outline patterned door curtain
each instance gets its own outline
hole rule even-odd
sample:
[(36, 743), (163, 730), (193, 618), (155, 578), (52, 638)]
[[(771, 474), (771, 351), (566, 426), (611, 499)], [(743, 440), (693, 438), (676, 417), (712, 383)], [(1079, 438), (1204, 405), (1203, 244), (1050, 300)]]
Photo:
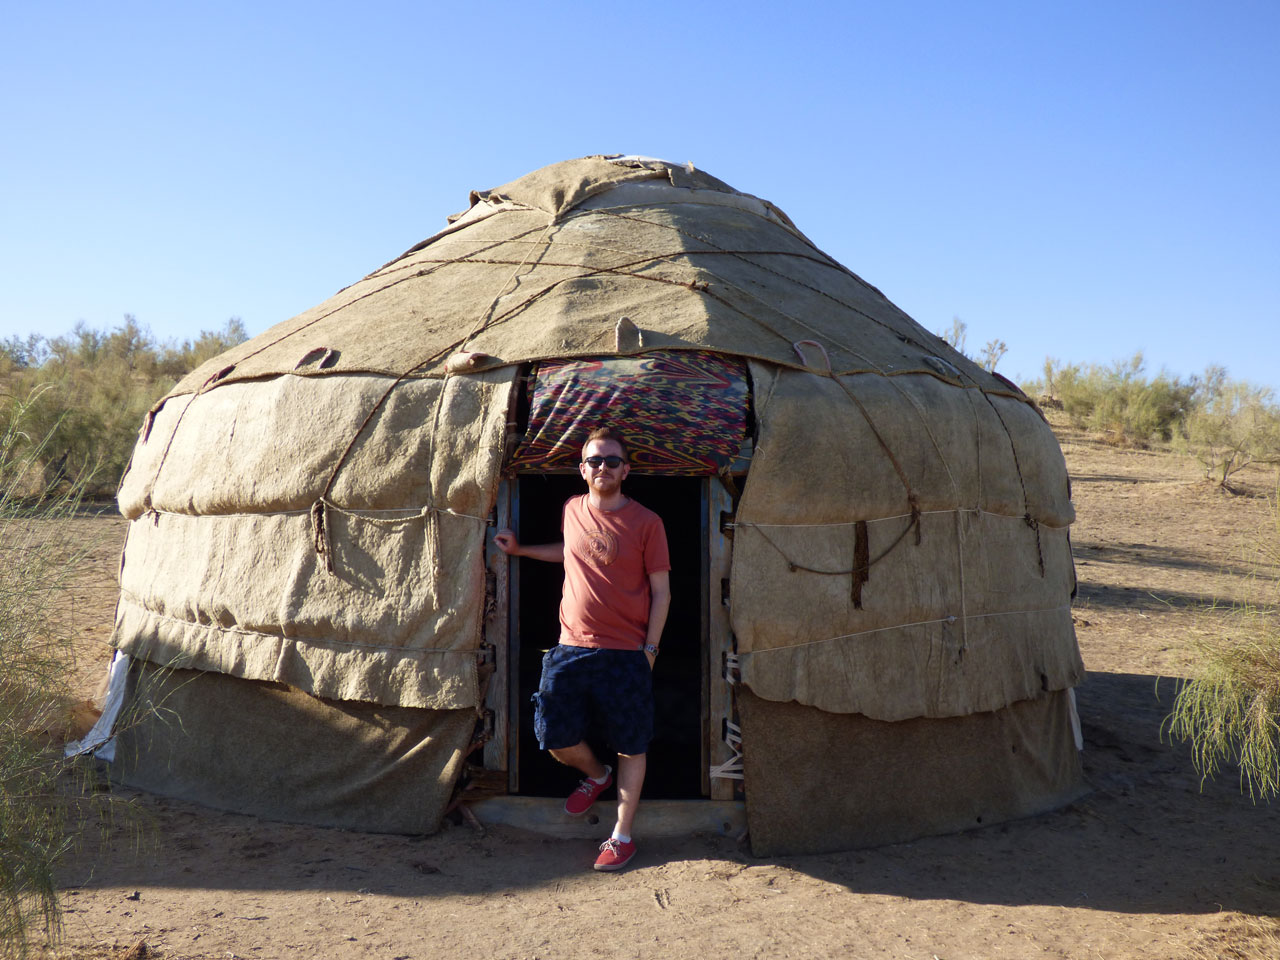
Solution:
[(662, 351), (638, 356), (542, 361), (534, 366), (528, 393), (530, 400), (528, 428), (508, 465), (512, 470), (575, 471), (589, 431), (608, 424), (628, 441), (633, 471), (667, 475), (709, 475), (724, 471), (738, 453), (746, 431), (749, 394), (746, 366), (741, 360), (706, 351)]

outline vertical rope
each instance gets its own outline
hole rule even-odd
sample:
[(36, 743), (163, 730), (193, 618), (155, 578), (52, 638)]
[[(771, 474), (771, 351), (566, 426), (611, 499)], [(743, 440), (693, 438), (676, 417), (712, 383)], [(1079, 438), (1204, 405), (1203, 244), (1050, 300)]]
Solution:
[(915, 545), (919, 546), (922, 542), (920, 519), (921, 511), (918, 498), (904, 470), (892, 450), (879, 431), (866, 408), (847, 385), (837, 376), (830, 377), (844, 392), (849, 399), (858, 409), (881, 448), (889, 460), (905, 490), (915, 531)]
[(321, 559), (327, 572), (331, 575), (335, 573), (329, 529), (327, 501), (322, 498), (313, 504), (310, 513), (314, 546), (317, 554)]
[(862, 596), (863, 587), (869, 580), (869, 572), (870, 566), (868, 524), (864, 519), (855, 523), (855, 538), (854, 557), (851, 580), (851, 592), (854, 609), (863, 609)]
[(484, 329), (493, 318), (493, 310), (510, 285), (529, 262), (536, 252), (545, 253), (547, 245), (546, 238), (555, 224), (554, 217), (547, 224), (538, 238), (530, 247), (523, 260), (515, 267), (506, 281), (502, 284), (461, 343), (460, 349), (464, 349), (474, 337)]

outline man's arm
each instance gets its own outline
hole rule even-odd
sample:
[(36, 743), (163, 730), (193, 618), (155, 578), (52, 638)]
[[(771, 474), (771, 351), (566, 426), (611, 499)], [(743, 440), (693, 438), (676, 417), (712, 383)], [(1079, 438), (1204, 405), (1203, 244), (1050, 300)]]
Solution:
[(564, 555), (564, 546), (563, 542), (533, 545), (521, 545), (513, 531), (509, 529), (504, 529), (496, 533), (494, 537), (495, 543), (503, 553), (510, 556), (525, 557), (550, 562), (563, 563)]
[[(660, 642), (667, 617), (671, 600), (669, 580), (669, 571), (665, 570), (648, 574), (651, 596), (647, 633), (645, 643), (656, 647)], [(646, 651), (646, 656), (652, 669), (656, 659), (655, 655)]]

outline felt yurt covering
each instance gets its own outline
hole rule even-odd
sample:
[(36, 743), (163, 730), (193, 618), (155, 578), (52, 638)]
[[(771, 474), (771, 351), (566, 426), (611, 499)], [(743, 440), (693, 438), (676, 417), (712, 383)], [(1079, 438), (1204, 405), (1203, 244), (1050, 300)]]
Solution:
[(444, 229), (330, 299), (211, 360), (181, 381), (148, 415), (118, 498), (129, 524), (113, 644), (135, 661), (130, 681), (134, 703), (159, 705), (120, 731), (121, 775), (137, 786), (275, 818), (408, 833), (435, 830), (478, 737), (487, 670), (485, 621), (495, 582), (485, 556), (500, 483), (522, 441), (521, 397), (538, 362), (702, 352), (744, 363), (750, 386), (746, 472), (718, 478), (735, 492), (727, 603), (735, 650), (730, 662), (741, 741), (747, 819), (756, 853), (801, 852), (900, 840), (1052, 809), (1081, 791), (1070, 691), (1084, 676), (1069, 609), (1075, 582), (1067, 529), (1074, 518), (1063, 454), (1030, 399), (923, 329), (869, 284), (816, 248), (779, 209), (693, 168), (639, 157), (591, 157), (554, 164), (493, 190), (477, 192)]

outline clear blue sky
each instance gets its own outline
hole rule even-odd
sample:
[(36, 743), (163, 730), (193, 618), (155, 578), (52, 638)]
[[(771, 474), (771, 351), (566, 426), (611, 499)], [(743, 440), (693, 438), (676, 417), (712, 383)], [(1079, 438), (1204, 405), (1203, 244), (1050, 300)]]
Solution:
[(67, 333), (78, 320), (107, 329), (129, 312), (161, 338), (189, 338), (238, 316), (254, 334), (317, 303), (440, 228), (474, 188), (493, 187), (553, 161), (600, 152), (640, 153), (695, 165), (781, 206), (810, 237), (935, 332), (963, 319), (971, 352), (997, 337), (1010, 349), (998, 368), (1009, 376), (1036, 375), (1045, 359), (1108, 362), (1144, 350), (1150, 369), (1189, 375), (1216, 361), (1238, 378), (1280, 386), (1280, 2), (929, 3), (393, 3), (381, 4), (60, 2), (8, 4), (0, 47), (0, 336)]

